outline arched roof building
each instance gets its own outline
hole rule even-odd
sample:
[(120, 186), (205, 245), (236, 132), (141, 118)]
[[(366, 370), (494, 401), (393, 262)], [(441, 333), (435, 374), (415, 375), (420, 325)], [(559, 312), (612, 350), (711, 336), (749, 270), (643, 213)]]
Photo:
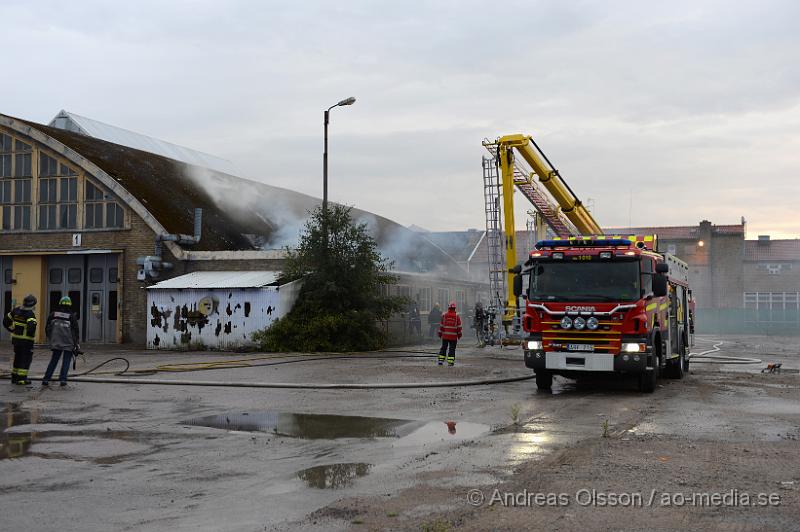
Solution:
[[(203, 209), (199, 242), (190, 244), (167, 237), (160, 247), (162, 262), (172, 263), (172, 269), (161, 271), (157, 281), (195, 271), (218, 270), (280, 270), (285, 246), (295, 243), (307, 214), (321, 200), (296, 192), (237, 177), (223, 170), (234, 169), (227, 161), (62, 111), (48, 126), (0, 114), (0, 270), (4, 309), (31, 292), (40, 299), (39, 312), (46, 313), (62, 295), (71, 295), (79, 310), (84, 341), (144, 343), (144, 325), (148, 317), (143, 287), (154, 279), (141, 279), (141, 260), (155, 255), (157, 237), (168, 235), (194, 235), (194, 209)], [(396, 270), (426, 277), (452, 280), (465, 278), (465, 272), (453, 258), (422, 236), (380, 216), (354, 209), (355, 216), (367, 223), (385, 255), (394, 261)]]

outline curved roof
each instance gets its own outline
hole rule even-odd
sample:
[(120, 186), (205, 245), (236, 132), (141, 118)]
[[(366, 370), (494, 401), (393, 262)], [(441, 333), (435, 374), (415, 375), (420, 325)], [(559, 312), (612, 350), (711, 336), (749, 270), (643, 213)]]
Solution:
[(186, 163), (203, 167), (230, 174), (236, 174), (237, 170), (231, 162), (213, 155), (191, 149), (121, 128), (63, 110), (61, 110), (51, 121), (48, 126), (71, 131), (117, 144), (137, 149)]
[[(247, 251), (284, 248), (296, 244), (308, 213), (320, 203), (320, 199), (293, 191), (245, 179), (204, 167), (189, 164), (145, 151), (95, 138), (79, 133), (0, 115), (3, 124), (18, 128), (23, 133), (42, 141), (91, 173), (109, 177), (102, 182), (128, 204), (157, 232), (189, 234), (193, 232), (194, 208), (203, 208), (202, 235), (200, 243), (184, 249), (195, 251)], [(441, 271), (450, 275), (462, 276), (464, 270), (446, 253), (420, 235), (386, 218), (353, 208), (353, 218), (366, 222), (371, 233), (376, 239), (383, 255), (394, 261), (394, 269), (402, 271)]]

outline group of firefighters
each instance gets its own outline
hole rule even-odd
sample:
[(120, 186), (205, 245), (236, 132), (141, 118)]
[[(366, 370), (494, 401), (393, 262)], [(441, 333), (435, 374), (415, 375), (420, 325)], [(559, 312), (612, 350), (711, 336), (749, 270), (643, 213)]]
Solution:
[[(45, 330), (52, 352), (52, 356), (42, 381), (42, 386), (48, 386), (59, 360), (63, 359), (59, 376), (60, 386), (66, 386), (70, 363), (74, 354), (80, 353), (79, 342), (79, 328), (77, 318), (72, 309), (72, 300), (68, 297), (61, 297), (57, 308), (50, 313), (46, 322)], [(38, 323), (35, 312), (37, 301), (36, 296), (28, 295), (23, 300), (23, 304), (12, 309), (3, 319), (3, 326), (11, 333), (14, 356), (11, 378), (12, 385), (31, 385), (28, 373), (32, 361), (34, 344)]]
[[(42, 381), (42, 386), (48, 386), (59, 360), (62, 361), (59, 377), (61, 386), (66, 386), (70, 363), (75, 355), (80, 354), (79, 341), (79, 327), (76, 315), (72, 309), (72, 300), (68, 297), (61, 297), (57, 308), (49, 314), (46, 324), (46, 335), (52, 351), (52, 356)], [(3, 319), (3, 326), (11, 333), (14, 356), (11, 378), (12, 385), (31, 385), (28, 373), (32, 362), (33, 350), (38, 322), (35, 313), (37, 301), (35, 296), (29, 295), (24, 298), (22, 305), (13, 308)], [(442, 342), (436, 363), (441, 366), (446, 362), (450, 366), (455, 365), (455, 354), (458, 341), (462, 336), (462, 322), (457, 310), (457, 303), (451, 301), (446, 312), (441, 312), (438, 303), (434, 305), (428, 316), (431, 337), (435, 331)], [(420, 322), (419, 313), (415, 303), (409, 312), (410, 320)], [(483, 313), (477, 304), (476, 309), (476, 324), (483, 321)]]

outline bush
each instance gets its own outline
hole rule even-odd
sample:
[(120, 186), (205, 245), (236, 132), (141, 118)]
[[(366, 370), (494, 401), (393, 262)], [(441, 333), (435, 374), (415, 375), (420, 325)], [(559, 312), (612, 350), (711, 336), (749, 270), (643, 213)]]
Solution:
[(303, 283), (296, 302), (288, 314), (275, 322), (268, 328), (254, 334), (253, 338), (263, 349), (271, 351), (351, 351), (374, 350), (383, 347), (387, 340), (378, 322), (387, 320), (391, 314), (398, 311), (405, 302), (403, 298), (382, 296), (388, 286), (396, 282), (396, 278), (388, 273), (390, 265), (379, 253), (376, 241), (368, 234), (365, 223), (357, 224), (352, 220), (350, 208), (333, 204), (325, 214), (320, 207), (314, 210), (306, 224), (297, 251), (289, 250), (282, 278), (286, 282), (303, 278)]

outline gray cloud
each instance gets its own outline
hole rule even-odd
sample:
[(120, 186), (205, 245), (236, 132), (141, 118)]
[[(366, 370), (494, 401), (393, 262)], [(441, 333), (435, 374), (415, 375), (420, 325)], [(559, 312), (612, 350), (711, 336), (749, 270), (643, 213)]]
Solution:
[(331, 129), (331, 198), (401, 221), (440, 230), (483, 226), (480, 139), (513, 132), (532, 133), (580, 196), (595, 200), (597, 218), (606, 226), (627, 225), (629, 198), (633, 190), (633, 225), (692, 224), (706, 217), (718, 223), (736, 223), (743, 214), (754, 232), (800, 236), (800, 222), (794, 212), (800, 159), (797, 148), (800, 119), (799, 4), (789, 1), (745, 2), (506, 2), (496, 5), (469, 1), (405, 2), (226, 2), (194, 1), (115, 3), (5, 0), (0, 6), (0, 48), (21, 51), (4, 55), (4, 72), (25, 85), (1, 83), (2, 112), (46, 122), (61, 108), (229, 158), (251, 178), (317, 195), (321, 192), (322, 109), (351, 94), (359, 99), (354, 107), (333, 110)]

